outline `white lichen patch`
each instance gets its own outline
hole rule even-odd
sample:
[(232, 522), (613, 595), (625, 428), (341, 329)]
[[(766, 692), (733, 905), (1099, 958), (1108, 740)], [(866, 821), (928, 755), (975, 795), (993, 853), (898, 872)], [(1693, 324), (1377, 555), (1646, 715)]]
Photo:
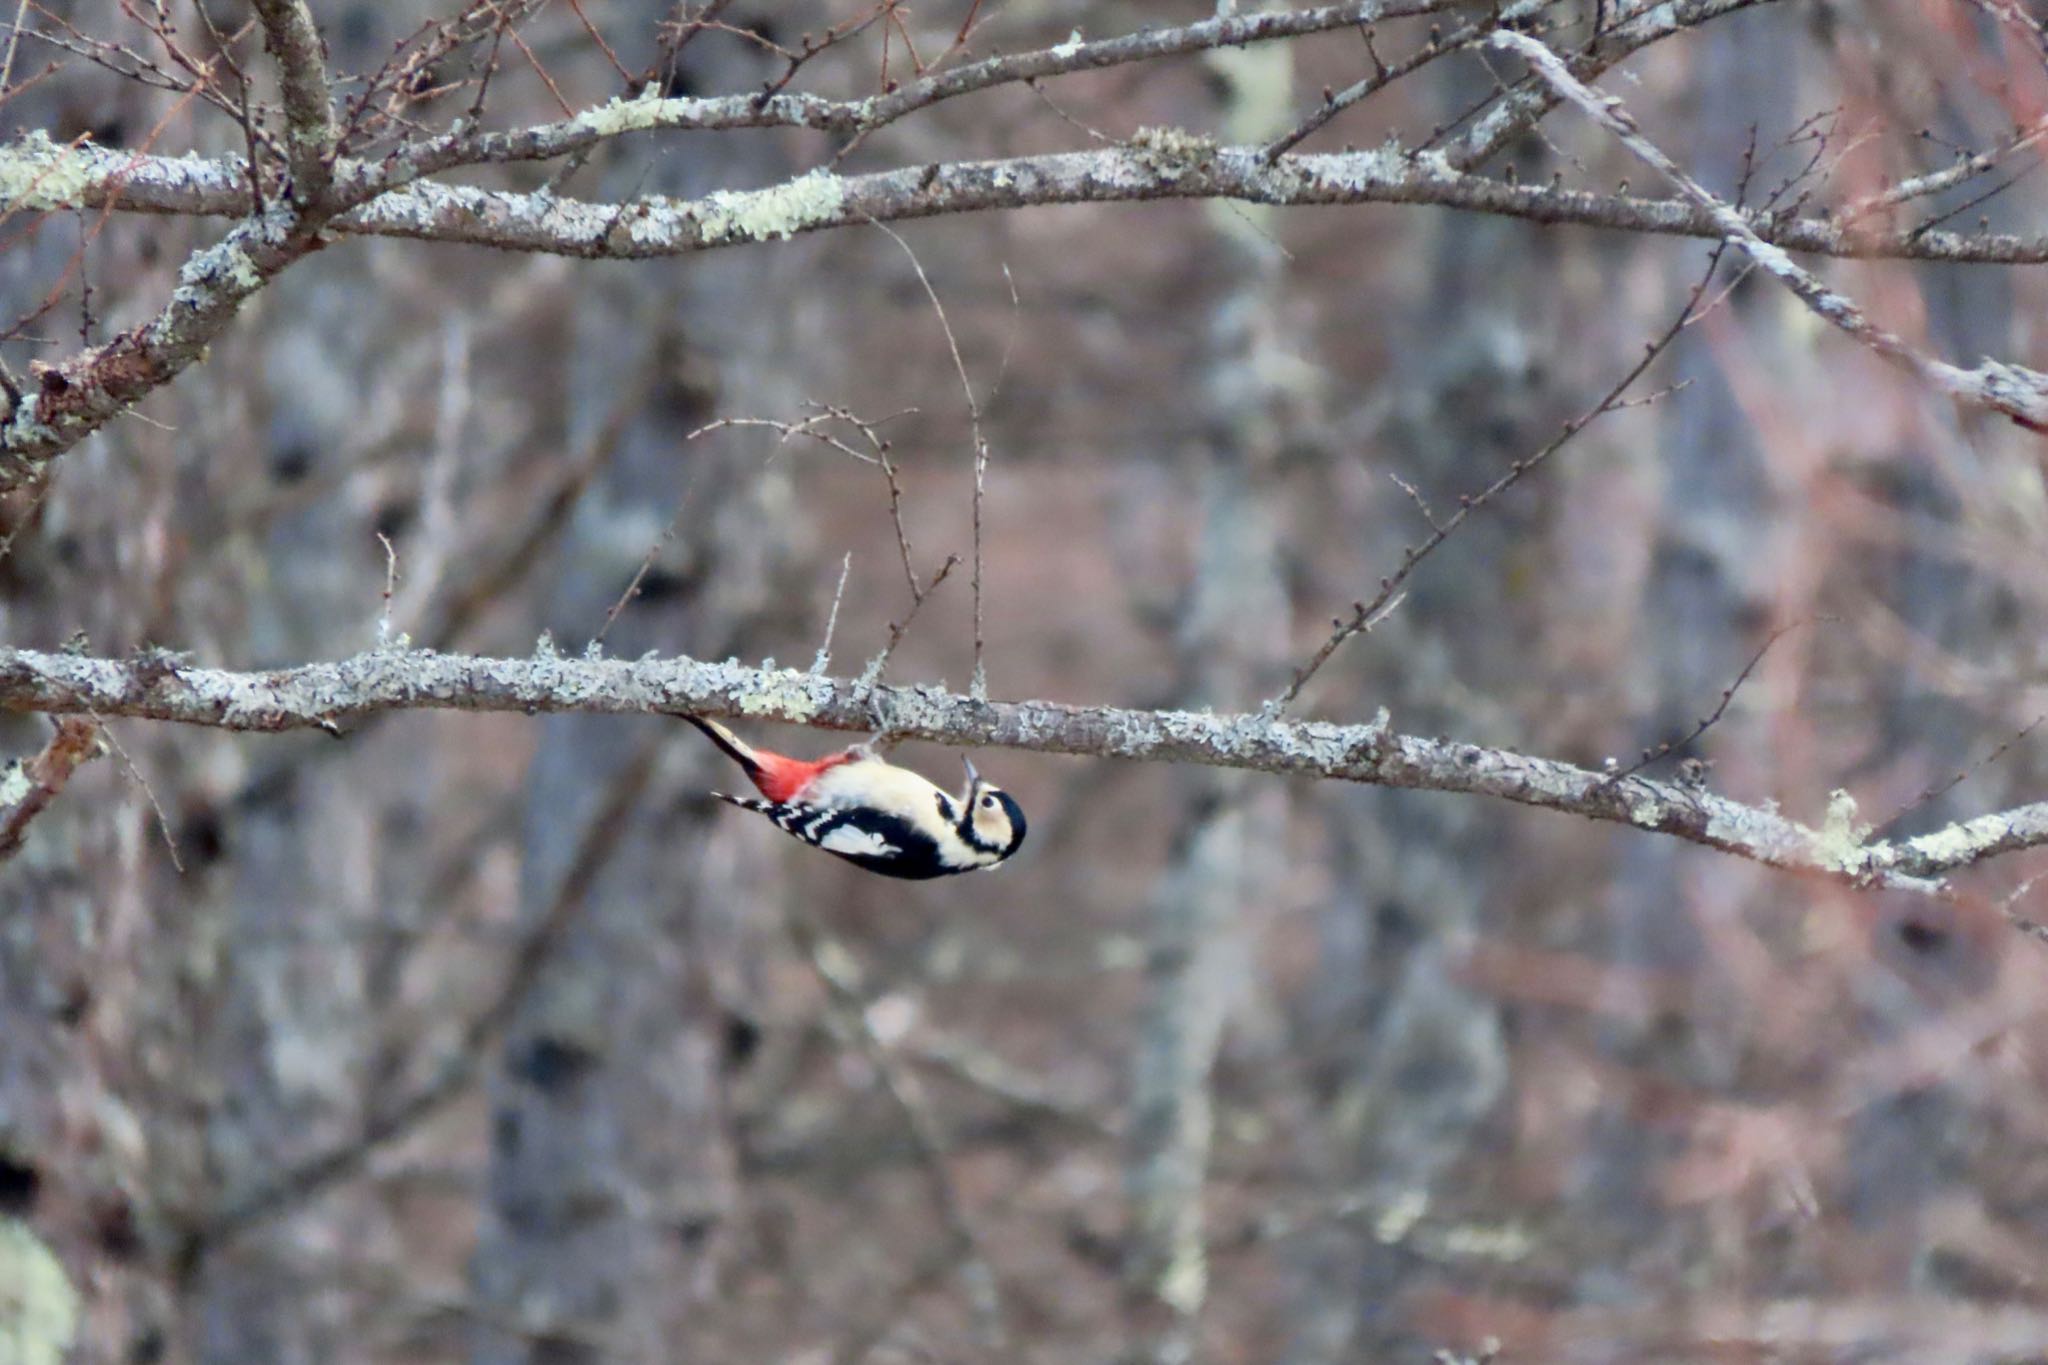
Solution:
[(643, 131), (663, 126), (666, 112), (672, 104), (683, 103), (643, 95), (632, 99), (615, 98), (604, 105), (585, 111), (574, 120), (575, 127), (603, 138), (636, 131)]
[(1413, 156), (1412, 163), (1425, 177), (1433, 179), (1456, 179), (1460, 174), (1440, 149), (1424, 149)]
[(1405, 175), (1409, 164), (1407, 150), (1396, 141), (1390, 141), (1375, 149), (1295, 158), (1289, 162), (1308, 171), (1317, 183), (1337, 193), (1356, 194), (1393, 183)]
[(262, 286), (263, 278), (254, 261), (238, 243), (231, 241), (220, 244), (219, 267), (223, 276), (240, 288), (252, 291)]
[(792, 721), (803, 721), (815, 715), (820, 707), (810, 688), (816, 677), (796, 669), (752, 672), (750, 684), (742, 689), (737, 703), (742, 714), (767, 716)]
[(1373, 1236), (1384, 1245), (1395, 1245), (1405, 1240), (1428, 1211), (1429, 1201), (1426, 1192), (1418, 1189), (1410, 1189), (1402, 1192), (1384, 1207), (1373, 1220)]
[(1143, 126), (1131, 134), (1130, 143), (1146, 166), (1168, 181), (1212, 159), (1218, 150), (1216, 142), (1212, 139), (1183, 128), (1168, 126)]
[[(192, 255), (179, 270), (179, 285), (171, 295), (173, 305), (194, 310), (235, 302), (259, 290), (266, 280), (247, 249), (253, 239), (247, 231), (239, 228), (218, 243)], [(267, 224), (258, 231), (269, 231)]]
[(23, 765), (18, 761), (10, 761), (0, 767), (0, 808), (12, 807), (21, 803), (30, 794), (32, 783)]
[(19, 209), (48, 210), (79, 205), (105, 172), (105, 154), (88, 143), (69, 145), (55, 143), (41, 129), (31, 131), (10, 145), (0, 148), (0, 212)]
[(1467, 1224), (1446, 1228), (1439, 1239), (1441, 1253), (1450, 1259), (1510, 1262), (1522, 1260), (1536, 1249), (1536, 1241), (1528, 1231), (1514, 1224), (1487, 1225)]
[(1049, 49), (1051, 55), (1061, 58), (1070, 57), (1079, 51), (1085, 41), (1079, 28), (1071, 29), (1067, 39)]
[(0, 1361), (13, 1365), (61, 1365), (75, 1338), (79, 1314), (79, 1297), (55, 1255), (29, 1229), (13, 1219), (0, 1219)]
[(1837, 789), (1831, 792), (1824, 822), (1817, 836), (1816, 856), (1824, 867), (1844, 871), (1851, 870), (1863, 861), (1863, 844), (1871, 832), (1872, 827), (1857, 820), (1858, 807), (1856, 801), (1846, 790)]
[[(1957, 824), (1910, 840), (1910, 846), (1914, 854), (1943, 867), (1959, 867), (1967, 864), (1988, 841), (1981, 838), (1977, 827), (1981, 820)], [(1893, 852), (1890, 846), (1885, 845), (1886, 852)], [(2000, 817), (1983, 817), (1994, 821)], [(0, 800), (4, 800), (4, 792), (0, 792)]]
[(795, 233), (836, 220), (845, 204), (845, 182), (841, 177), (818, 168), (807, 174), (780, 185), (752, 191), (718, 191), (706, 197), (697, 217), (701, 234), (706, 244), (786, 239)]

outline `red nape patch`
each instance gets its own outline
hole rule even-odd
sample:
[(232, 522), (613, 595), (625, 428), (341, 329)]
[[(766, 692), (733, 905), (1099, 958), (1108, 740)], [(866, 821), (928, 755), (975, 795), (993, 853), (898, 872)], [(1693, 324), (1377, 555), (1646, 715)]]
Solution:
[(756, 786), (768, 800), (780, 803), (798, 799), (809, 785), (820, 773), (858, 758), (856, 753), (844, 752), (818, 760), (804, 760), (757, 750), (754, 755), (758, 768), (750, 776)]

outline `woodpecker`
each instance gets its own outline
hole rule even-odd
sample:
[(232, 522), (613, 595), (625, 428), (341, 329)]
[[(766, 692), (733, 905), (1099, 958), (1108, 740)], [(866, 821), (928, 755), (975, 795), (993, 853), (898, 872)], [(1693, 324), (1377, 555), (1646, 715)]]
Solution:
[(741, 767), (766, 800), (712, 792), (719, 800), (763, 814), (786, 833), (875, 873), (915, 881), (997, 867), (1012, 855), (1025, 839), (1027, 821), (1014, 799), (979, 776), (971, 761), (965, 760), (967, 784), (960, 797), (950, 795), (917, 773), (890, 763), (861, 745), (818, 760), (804, 760), (753, 748), (718, 723), (695, 716), (684, 716)]

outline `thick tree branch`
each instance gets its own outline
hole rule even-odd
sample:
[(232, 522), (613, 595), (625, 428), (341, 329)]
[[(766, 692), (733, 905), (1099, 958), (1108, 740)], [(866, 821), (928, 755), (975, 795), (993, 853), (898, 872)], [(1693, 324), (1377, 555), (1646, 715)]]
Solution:
[[(1451, 170), (1443, 157), (1389, 145), (1365, 152), (1292, 155), (1268, 166), (1259, 147), (1214, 147), (1180, 130), (1153, 130), (1127, 145), (1090, 151), (938, 165), (851, 176), (817, 172), (757, 191), (721, 191), (696, 201), (649, 197), (618, 205), (425, 182), (381, 195), (330, 222), (328, 230), (591, 257), (632, 258), (664, 256), (855, 224), (1047, 205), (1187, 198), (1229, 198), (1282, 206), (1413, 204), (1625, 231), (1715, 239), (1726, 235), (1719, 217), (1696, 203), (1511, 183)], [(246, 209), (246, 172), (238, 159), (215, 162), (133, 155), (92, 147), (62, 148), (33, 137), (0, 148), (0, 185), (38, 181), (26, 207), (113, 207), (128, 211), (223, 216)], [(2012, 265), (2048, 263), (2048, 236), (1855, 228), (1835, 219), (1752, 213), (1743, 218), (1761, 240), (1788, 250), (1828, 256)], [(337, 169), (337, 197), (354, 202), (368, 193), (372, 171), (347, 160)]]
[[(1581, 81), (1593, 79), (1645, 47), (1725, 15), (1770, 4), (1775, 0), (1677, 0), (1648, 6), (1600, 35), (1586, 50), (1571, 56), (1570, 72)], [(1505, 92), (1445, 153), (1449, 164), (1460, 172), (1475, 169), (1531, 128), (1560, 103), (1563, 97), (1546, 82), (1530, 81)]]
[[(1122, 147), (991, 162), (939, 164), (847, 178), (820, 171), (763, 190), (719, 192), (691, 202), (652, 197), (617, 206), (445, 185), (424, 177), (456, 167), (567, 156), (633, 131), (802, 125), (858, 137), (946, 98), (1017, 82), (1453, 9), (1452, 0), (1380, 0), (1223, 18), (1092, 42), (1078, 40), (934, 73), (884, 96), (839, 101), (799, 94), (617, 101), (560, 122), (498, 134), (459, 130), (410, 142), (377, 161), (338, 160), (320, 39), (304, 0), (266, 0), (257, 8), (282, 72), (295, 212), (258, 212), (186, 263), (177, 292), (156, 319), (46, 370), (41, 391), (0, 416), (0, 493), (31, 481), (47, 461), (192, 364), (263, 284), (335, 234), (383, 235), (589, 257), (644, 259), (852, 224), (1045, 204), (1226, 197), (1272, 205), (1413, 203), (1623, 230), (1712, 237), (1726, 235), (1713, 210), (1695, 202), (1646, 200), (1503, 183), (1465, 172), (1541, 116), (1559, 97), (1542, 82), (1509, 92), (1456, 145), (1419, 153), (1391, 144), (1369, 152), (1274, 157), (1273, 148), (1220, 147), (1180, 130), (1147, 130)], [(0, 148), (0, 214), (77, 207), (213, 215), (243, 214), (251, 172), (242, 162), (134, 156), (82, 144), (63, 148), (36, 132)], [(2048, 261), (2048, 237), (1864, 231), (1837, 220), (1756, 218), (1756, 238), (1792, 251), (2011, 264)], [(1673, 0), (1625, 19), (1575, 60), (1582, 74), (1598, 72), (1662, 37), (1768, 0)], [(1521, 4), (1498, 12), (1493, 22), (1540, 17)], [(1973, 372), (1991, 390), (2003, 373)]]
[(66, 717), (58, 722), (56, 732), (41, 752), (25, 761), (0, 764), (0, 863), (14, 856), (22, 846), (30, 823), (60, 794), (77, 768), (102, 752), (99, 723), (84, 717)]
[(334, 662), (251, 674), (189, 667), (160, 652), (123, 660), (0, 648), (0, 709), (168, 720), (233, 730), (274, 731), (320, 727), (383, 711), (410, 709), (711, 715), (784, 721), (825, 729), (867, 731), (884, 726), (894, 735), (943, 743), (1148, 761), (1181, 762), (1493, 797), (1669, 835), (1773, 867), (1860, 885), (1942, 893), (1936, 878), (2002, 854), (2048, 845), (2048, 801), (1978, 817), (1911, 840), (1869, 842), (1849, 799), (1839, 793), (1820, 829), (1695, 788), (1633, 776), (1618, 778), (1549, 759), (1391, 731), (1384, 716), (1367, 726), (1283, 721), (1266, 717), (979, 700), (931, 687), (865, 687), (857, 680), (680, 658), (633, 661), (565, 658), (546, 652), (529, 659), (476, 658), (423, 651), (381, 651)]
[(277, 205), (264, 214), (237, 225), (218, 243), (195, 254), (181, 268), (178, 286), (156, 318), (122, 333), (105, 345), (79, 354), (41, 373), (40, 393), (25, 397), (0, 423), (0, 493), (24, 486), (38, 477), (44, 464), (200, 359), (210, 342), (235, 318), (241, 304), (312, 246), (299, 231), (296, 212)]
[[(1392, 145), (1366, 152), (1290, 155), (1270, 165), (1257, 146), (1219, 148), (1177, 130), (1153, 130), (1126, 145), (1098, 150), (840, 176), (821, 171), (757, 191), (723, 191), (689, 202), (657, 197), (612, 205), (422, 181), (340, 213), (326, 224), (327, 233), (392, 236), (593, 258), (648, 259), (850, 225), (1041, 205), (1224, 197), (1271, 205), (1417, 204), (1629, 231), (1708, 238), (1731, 236), (1731, 208), (1507, 183), (1453, 170), (1439, 153), (1412, 154)], [(188, 260), (168, 305), (151, 321), (48, 370), (42, 389), (0, 423), (0, 493), (32, 481), (46, 462), (185, 369), (235, 317), (242, 302), (319, 243), (293, 211), (275, 206)], [(0, 209), (84, 206), (201, 214), (234, 214), (246, 206), (246, 173), (239, 161), (203, 162), (58, 146), (34, 136), (0, 148)], [(1868, 229), (1819, 218), (1780, 218), (1769, 214), (1740, 219), (1750, 239), (1768, 246), (1827, 255), (2011, 264), (2048, 262), (2048, 237)], [(2027, 411), (2022, 384), (2000, 387), (2009, 366), (1953, 371), (1954, 391), (1985, 392), (2002, 411)], [(370, 195), (377, 175), (361, 163), (337, 166), (331, 202), (342, 206)]]
[(326, 206), (337, 137), (326, 71), (324, 47), (305, 0), (251, 0), (265, 33), (265, 46), (279, 64), (287, 131), (286, 146), (292, 180), (292, 198), (303, 208), (316, 214)]
[(1778, 279), (1819, 317), (1956, 401), (1998, 412), (2034, 431), (2048, 432), (2048, 375), (2021, 366), (1987, 359), (1969, 371), (1921, 354), (1898, 335), (1872, 322), (1852, 300), (1834, 290), (1792, 261), (1780, 247), (1762, 238), (1743, 216), (1691, 179), (1659, 148), (1642, 135), (1638, 125), (1616, 97), (1600, 95), (1574, 78), (1556, 52), (1524, 35), (1502, 31), (1489, 41), (1524, 58), (1547, 83), (1621, 141), (1633, 154), (1673, 183), (1728, 239), (1741, 247), (1763, 270)]

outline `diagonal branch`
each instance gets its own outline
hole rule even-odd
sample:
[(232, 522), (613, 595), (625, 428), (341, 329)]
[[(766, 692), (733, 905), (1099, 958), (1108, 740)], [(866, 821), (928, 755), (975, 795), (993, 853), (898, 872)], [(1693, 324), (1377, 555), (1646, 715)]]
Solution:
[(426, 651), (382, 651), (260, 674), (186, 667), (161, 652), (125, 660), (0, 648), (0, 710), (135, 717), (264, 732), (321, 727), (385, 711), (416, 709), (623, 714), (699, 714), (781, 721), (841, 731), (873, 731), (879, 719), (893, 736), (957, 745), (1213, 766), (1486, 796), (1664, 834), (1769, 866), (1853, 884), (1946, 894), (1933, 879), (2004, 854), (2048, 845), (2048, 800), (1978, 817), (1909, 840), (1869, 842), (1846, 793), (1837, 793), (1820, 829), (1694, 787), (1603, 773), (1507, 750), (1394, 732), (1384, 715), (1364, 726), (1282, 721), (1270, 717), (980, 700), (931, 687), (870, 687), (859, 680), (678, 658), (634, 661), (566, 658), (547, 652), (525, 659), (467, 657)]
[(2030, 430), (2048, 433), (2048, 375), (2015, 364), (1986, 360), (1968, 370), (1922, 355), (1901, 337), (1869, 320), (1859, 306), (1792, 261), (1785, 251), (1761, 237), (1746, 218), (1689, 177), (1668, 156), (1641, 134), (1638, 124), (1615, 97), (1600, 95), (1576, 79), (1556, 52), (1521, 33), (1495, 32), (1489, 43), (1522, 56), (1548, 84), (1611, 133), (1636, 156), (1672, 182), (1728, 239), (1736, 243), (1765, 271), (1779, 280), (1818, 316), (1955, 401), (2001, 413)]
[(287, 128), (286, 148), (292, 179), (292, 197), (301, 206), (317, 214), (327, 203), (337, 135), (325, 66), (325, 48), (305, 0), (251, 0), (264, 29), (265, 47), (278, 62)]
[(219, 242), (192, 255), (180, 270), (179, 284), (156, 317), (117, 336), (104, 346), (85, 351), (40, 372), (40, 392), (16, 402), (11, 413), (0, 414), (0, 493), (34, 482), (48, 462), (194, 363), (237, 315), (240, 305), (286, 267), (312, 249), (313, 238), (299, 231), (297, 214), (283, 205), (276, 205), (236, 226)]
[(98, 722), (85, 717), (67, 717), (59, 721), (55, 733), (41, 752), (29, 760), (0, 765), (0, 863), (19, 852), (31, 822), (60, 794), (77, 768), (103, 752)]

